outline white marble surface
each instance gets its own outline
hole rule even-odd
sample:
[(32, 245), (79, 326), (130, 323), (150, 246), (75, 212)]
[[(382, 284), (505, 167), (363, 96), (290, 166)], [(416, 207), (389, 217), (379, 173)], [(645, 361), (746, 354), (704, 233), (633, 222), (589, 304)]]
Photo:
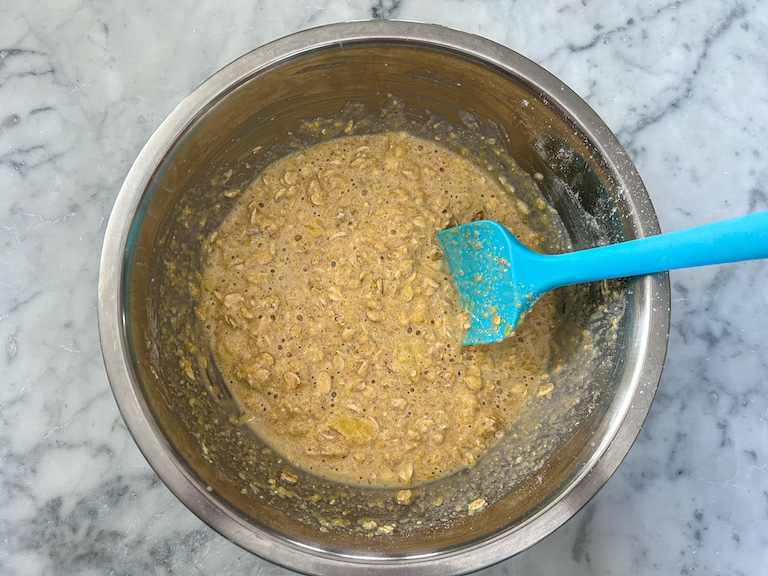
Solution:
[[(644, 178), (666, 231), (768, 208), (768, 0), (696, 0), (540, 1), (426, 0), (187, 0), (170, 2), (86, 0), (4, 0), (0, 5), (0, 300), (0, 372), (0, 574), (288, 574), (226, 541), (186, 510), (158, 480), (136, 448), (118, 412), (103, 368), (97, 335), (96, 282), (104, 226), (120, 184), (140, 148), (169, 111), (209, 74), (248, 50), (292, 31), (336, 21), (377, 17), (436, 21), (497, 40), (542, 64), (585, 98), (619, 136)], [(768, 261), (673, 272), (673, 324), (667, 365), (657, 397), (640, 438), (608, 485), (573, 520), (530, 550), (482, 573), (487, 574), (768, 574)]]

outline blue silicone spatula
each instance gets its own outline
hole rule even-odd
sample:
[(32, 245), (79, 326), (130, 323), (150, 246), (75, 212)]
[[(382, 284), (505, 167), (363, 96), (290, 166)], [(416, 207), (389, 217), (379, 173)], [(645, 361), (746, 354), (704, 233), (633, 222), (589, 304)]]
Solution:
[(484, 344), (502, 341), (511, 335), (539, 298), (550, 290), (567, 285), (599, 280), (640, 275), (683, 268), (763, 258), (768, 257), (768, 210), (719, 222), (659, 235), (581, 251), (556, 255), (543, 255), (526, 248), (503, 226), (495, 222), (482, 220), (442, 231), (437, 235), (452, 275), (458, 287), (462, 306), (471, 314), (471, 326), (464, 340), (463, 345)]

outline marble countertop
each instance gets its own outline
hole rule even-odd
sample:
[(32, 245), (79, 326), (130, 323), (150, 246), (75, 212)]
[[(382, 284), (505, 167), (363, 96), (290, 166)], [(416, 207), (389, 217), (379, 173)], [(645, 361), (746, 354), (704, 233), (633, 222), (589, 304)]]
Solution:
[[(150, 469), (128, 433), (109, 388), (97, 335), (96, 284), (104, 226), (122, 181), (141, 147), (173, 107), (210, 74), (249, 50), (288, 33), (325, 23), (374, 17), (431, 21), (482, 35), (522, 53), (551, 71), (587, 100), (617, 134), (643, 176), (665, 232), (768, 208), (768, 0), (519, 1), (505, 0), (251, 0), (209, 1), (4, 0), (0, 9), (0, 305), (0, 391), (0, 573), (5, 575), (70, 574), (289, 574), (226, 541), (180, 504)], [(768, 260), (673, 272), (672, 327), (667, 364), (653, 408), (639, 438), (619, 470), (593, 500), (566, 525), (529, 550), (482, 574), (765, 574), (768, 570)]]

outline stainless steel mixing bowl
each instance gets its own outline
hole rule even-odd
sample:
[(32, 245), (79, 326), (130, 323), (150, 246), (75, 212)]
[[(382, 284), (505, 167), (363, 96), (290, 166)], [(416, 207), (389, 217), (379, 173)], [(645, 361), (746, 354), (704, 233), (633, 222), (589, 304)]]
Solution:
[[(192, 311), (204, 257), (204, 240), (231, 206), (215, 183), (228, 169), (227, 186), (244, 186), (267, 162), (301, 144), (301, 120), (379, 110), (392, 94), (401, 101), (404, 117), (416, 127), (440, 118), (462, 130), (493, 137), (527, 174), (535, 175), (545, 199), (557, 210), (572, 244), (576, 249), (659, 233), (656, 217), (637, 171), (610, 130), (578, 96), (536, 64), (489, 40), (436, 26), (403, 22), (370, 22), (332, 25), (296, 34), (259, 48), (222, 69), (185, 99), (158, 128), (134, 163), (117, 198), (105, 235), (99, 281), (99, 325), (105, 363), (118, 405), (135, 440), (158, 475), (191, 510), (216, 530), (246, 549), (284, 566), (310, 573), (451, 574), (472, 571), (507, 558), (537, 542), (573, 516), (609, 478), (629, 450), (647, 414), (661, 374), (668, 337), (670, 292), (666, 274), (563, 291), (559, 297), (566, 317), (557, 340), (556, 392), (548, 402), (534, 402), (508, 434), (473, 468), (416, 488), (412, 506), (396, 506), (392, 490), (343, 486), (293, 470), (301, 479), (295, 486), (284, 483), (279, 473), (289, 466), (237, 422), (237, 410), (216, 367)], [(482, 496), (490, 504), (484, 511), (469, 516), (466, 504)], [(392, 527), (376, 534), (362, 527), (365, 520)]]

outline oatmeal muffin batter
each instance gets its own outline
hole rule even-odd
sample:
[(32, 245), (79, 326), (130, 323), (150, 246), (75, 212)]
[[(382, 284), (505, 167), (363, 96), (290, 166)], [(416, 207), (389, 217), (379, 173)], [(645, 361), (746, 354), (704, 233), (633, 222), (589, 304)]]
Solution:
[(273, 164), (246, 190), (227, 191), (239, 201), (216, 234), (204, 278), (204, 295), (197, 311), (209, 330), (219, 368), (244, 412), (245, 418), (272, 447), (298, 466), (332, 479), (355, 484), (403, 485), (420, 483), (469, 465), (509, 428), (533, 394), (550, 394), (545, 372), (549, 359), (554, 306), (549, 296), (540, 301), (512, 339), (491, 346), (461, 347), (469, 317), (458, 308), (458, 297), (435, 238), (436, 231), (480, 218), (494, 219), (511, 229), (526, 245), (536, 248), (540, 239), (523, 222), (528, 210), (470, 162), (435, 142), (392, 133), (369, 136), (353, 136), (322, 143)]

